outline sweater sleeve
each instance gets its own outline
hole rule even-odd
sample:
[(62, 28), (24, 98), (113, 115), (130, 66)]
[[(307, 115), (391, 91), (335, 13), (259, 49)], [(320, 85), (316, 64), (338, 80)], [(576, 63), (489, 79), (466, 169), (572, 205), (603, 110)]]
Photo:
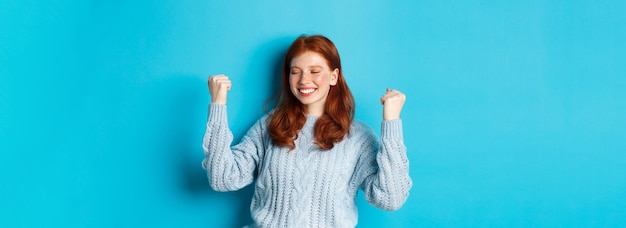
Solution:
[(207, 177), (212, 188), (217, 191), (232, 191), (240, 189), (252, 183), (254, 176), (254, 172), (259, 161), (260, 155), (263, 151), (262, 121), (260, 120), (250, 128), (239, 144), (231, 147), (233, 139), (233, 135), (228, 127), (226, 106), (221, 104), (211, 103), (209, 107), (209, 114), (205, 134), (203, 140), (203, 146), (205, 157), (202, 163), (203, 168), (207, 171)]
[(362, 155), (358, 161), (360, 166), (366, 166), (360, 169), (364, 178), (360, 187), (364, 192), (365, 197), (368, 202), (373, 205), (384, 210), (398, 210), (404, 203), (408, 197), (412, 182), (409, 176), (409, 165), (405, 146), (403, 142), (402, 123), (399, 119), (397, 120), (385, 120), (382, 124), (380, 146), (374, 133), (371, 130), (367, 135), (364, 141)]

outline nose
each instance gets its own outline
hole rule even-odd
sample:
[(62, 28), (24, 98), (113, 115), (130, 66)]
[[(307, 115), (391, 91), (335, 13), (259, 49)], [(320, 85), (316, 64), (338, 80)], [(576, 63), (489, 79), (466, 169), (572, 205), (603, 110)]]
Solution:
[(304, 85), (310, 82), (311, 80), (311, 75), (308, 73), (305, 72), (301, 74), (299, 79), (299, 83), (300, 85)]

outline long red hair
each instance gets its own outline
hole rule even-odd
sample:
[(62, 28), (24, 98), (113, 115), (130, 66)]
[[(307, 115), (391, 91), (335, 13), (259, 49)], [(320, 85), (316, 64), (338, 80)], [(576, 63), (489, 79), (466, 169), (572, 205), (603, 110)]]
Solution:
[(331, 40), (321, 35), (316, 35), (308, 36), (302, 35), (295, 40), (289, 48), (284, 59), (281, 78), (281, 85), (276, 106), (270, 114), (269, 121), (269, 135), (275, 145), (282, 146), (287, 146), (291, 150), (295, 149), (295, 141), (299, 133), (306, 121), (303, 105), (291, 92), (289, 82), (289, 77), (292, 59), (307, 51), (316, 52), (325, 58), (330, 70), (339, 69), (337, 84), (331, 87), (325, 103), (325, 107), (323, 115), (319, 117), (314, 127), (314, 132), (315, 144), (326, 151), (333, 148), (335, 143), (340, 142), (349, 131), (354, 118), (355, 104), (352, 94), (348, 87), (343, 75), (340, 58), (337, 49)]

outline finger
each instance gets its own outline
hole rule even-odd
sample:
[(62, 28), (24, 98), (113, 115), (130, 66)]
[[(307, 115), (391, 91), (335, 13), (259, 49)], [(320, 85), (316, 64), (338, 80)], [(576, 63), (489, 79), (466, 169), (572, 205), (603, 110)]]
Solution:
[(218, 80), (225, 78), (229, 78), (225, 75), (223, 74), (219, 74), (217, 75), (213, 75), (209, 76), (209, 81), (213, 81)]
[(381, 104), (383, 104), (383, 106), (386, 102), (394, 99), (394, 97), (389, 95), (386, 95), (382, 97), (381, 100)]
[(211, 82), (217, 85), (227, 84), (231, 82), (230, 81), (227, 77), (223, 76), (225, 77), (216, 77), (212, 78)]
[(401, 92), (397, 90), (391, 90), (391, 91), (385, 94), (385, 95), (392, 96), (396, 96), (396, 95), (400, 96), (404, 96), (405, 95)]
[(380, 100), (381, 104), (385, 104), (384, 103), (386, 100), (388, 96), (389, 89), (387, 87), (386, 92), (386, 93), (381, 96)]
[(389, 87), (386, 91), (385, 95), (395, 94), (399, 94), (400, 93), (399, 91), (394, 89), (389, 89)]
[(232, 87), (231, 82), (228, 78), (228, 77), (222, 74), (221, 75), (209, 76), (209, 83), (208, 81), (209, 86), (209, 90), (212, 91), (217, 92), (224, 89), (227, 91)]
[(396, 93), (390, 92), (385, 94), (384, 94), (381, 99), (385, 100), (389, 99), (389, 98), (397, 95)]
[(380, 98), (381, 104), (384, 104), (386, 100), (388, 100), (390, 96), (390, 93), (388, 92), (386, 93)]
[(218, 82), (231, 81), (226, 77), (215, 77), (211, 79), (213, 80), (211, 81)]
[(383, 103), (383, 104), (388, 101), (398, 101), (403, 102), (401, 101), (405, 100), (405, 99), (403, 95), (399, 93), (394, 93), (396, 94), (388, 94), (382, 97), (381, 100)]
[(231, 89), (232, 85), (231, 81), (229, 80), (224, 80), (226, 81), (221, 81), (220, 83), (220, 87), (225, 88), (227, 91)]
[(385, 103), (383, 102), (387, 99), (387, 95), (386, 94), (384, 95), (380, 98), (381, 102), (381, 103)]

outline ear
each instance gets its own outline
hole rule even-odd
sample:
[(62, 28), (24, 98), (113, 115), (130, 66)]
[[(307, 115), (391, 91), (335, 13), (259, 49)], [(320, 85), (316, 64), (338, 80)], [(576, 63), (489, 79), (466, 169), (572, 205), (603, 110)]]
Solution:
[(340, 69), (336, 68), (331, 72), (331, 77), (330, 84), (331, 86), (335, 86), (337, 83), (339, 75), (339, 70)]

